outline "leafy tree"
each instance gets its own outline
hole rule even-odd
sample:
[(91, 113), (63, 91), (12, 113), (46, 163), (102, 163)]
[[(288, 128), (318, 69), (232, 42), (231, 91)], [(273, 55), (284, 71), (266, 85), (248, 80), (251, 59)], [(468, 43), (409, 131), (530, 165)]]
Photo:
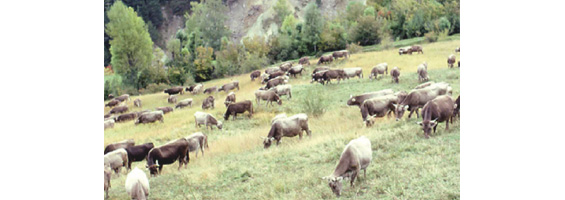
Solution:
[(116, 73), (122, 76), (125, 84), (131, 86), (136, 87), (137, 89), (141, 88), (139, 77), (142, 71), (150, 65), (153, 55), (153, 44), (147, 30), (147, 27), (142, 19), (138, 17), (135, 11), (130, 7), (125, 6), (121, 1), (117, 1), (110, 9), (107, 14), (108, 14), (109, 21), (106, 27), (106, 32), (112, 39), (110, 42), (111, 46), (110, 51), (112, 55), (112, 66)]
[(296, 26), (296, 25), (298, 22), (298, 20), (292, 14), (288, 14), (290, 15), (286, 16), (281, 26), (280, 31), (280, 32), (285, 34), (292, 35), (295, 30)]
[(330, 51), (344, 49), (346, 48), (347, 40), (346, 41), (347, 35), (343, 26), (337, 18), (327, 23), (326, 24), (324, 30), (321, 35), (321, 49), (324, 51)]
[(226, 40), (223, 40), (222, 45), (223, 46), (221, 51), (217, 51), (216, 54), (217, 67), (214, 71), (214, 77), (222, 77), (225, 75), (234, 75), (241, 72), (241, 60), (243, 56), (243, 46), (229, 42), (226, 37)]
[(350, 38), (353, 42), (357, 43), (358, 41), (362, 45), (367, 45), (378, 44), (380, 39), (381, 23), (376, 19), (372, 16), (364, 16), (358, 19), (358, 23), (351, 29)]
[(293, 13), (289, 10), (287, 0), (278, 0), (274, 7), (273, 8), (276, 14), (275, 17), (276, 22), (279, 24), (284, 20), (282, 19), (286, 17), (289, 15)]
[(210, 47), (205, 47), (199, 46), (196, 50), (196, 59), (194, 60), (195, 72), (195, 78), (197, 82), (199, 82), (209, 80), (214, 69), (212, 65), (212, 61), (213, 49)]
[(320, 36), (323, 29), (324, 20), (318, 8), (315, 3), (312, 2), (307, 5), (305, 9), (304, 24), (302, 34), (302, 40), (308, 52), (316, 52), (318, 51), (317, 47), (321, 40)]
[(226, 13), (229, 11), (227, 6), (223, 5), (221, 0), (208, 0), (203, 3), (191, 2), (192, 9), (192, 14), (187, 16), (186, 27), (186, 33), (195, 34), (192, 41), (197, 46), (210, 46), (215, 50), (219, 50), (221, 46), (221, 37), (229, 36), (230, 32), (225, 23), (227, 21), (227, 17)]
[(369, 7), (365, 8), (363, 15), (364, 16), (371, 16), (375, 17), (376, 16), (376, 12), (374, 7), (371, 6), (367, 6)]
[(349, 22), (353, 22), (355, 21), (364, 14), (365, 7), (362, 2), (356, 1), (352, 1), (348, 3), (346, 7), (346, 18)]
[(258, 55), (260, 57), (264, 57), (268, 54), (269, 48), (266, 43), (264, 38), (261, 36), (255, 36), (253, 37), (247, 37), (243, 39), (243, 44), (247, 52)]

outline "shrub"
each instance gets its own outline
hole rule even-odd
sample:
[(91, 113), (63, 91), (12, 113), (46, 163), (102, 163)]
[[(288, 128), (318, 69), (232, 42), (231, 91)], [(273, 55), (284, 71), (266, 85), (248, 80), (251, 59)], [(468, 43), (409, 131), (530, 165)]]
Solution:
[(169, 85), (162, 83), (157, 84), (153, 83), (151, 84), (150, 84), (145, 88), (140, 90), (141, 95), (142, 94), (146, 94), (155, 93), (161, 92), (170, 87)]
[(347, 49), (351, 55), (352, 54), (362, 52), (363, 50), (362, 46), (361, 46), (358, 44), (352, 43), (348, 45)]
[(436, 32), (432, 31), (427, 33), (424, 36), (428, 42), (436, 42), (438, 39), (438, 34)]
[(327, 97), (318, 89), (312, 89), (310, 90), (306, 90), (306, 98), (301, 99), (301, 104), (303, 112), (307, 113), (309, 116), (318, 117), (324, 114), (328, 105)]
[(266, 57), (262, 57), (255, 54), (248, 54), (246, 58), (243, 62), (242, 65), (242, 69), (241, 73), (245, 73), (262, 68), (268, 64), (268, 60)]

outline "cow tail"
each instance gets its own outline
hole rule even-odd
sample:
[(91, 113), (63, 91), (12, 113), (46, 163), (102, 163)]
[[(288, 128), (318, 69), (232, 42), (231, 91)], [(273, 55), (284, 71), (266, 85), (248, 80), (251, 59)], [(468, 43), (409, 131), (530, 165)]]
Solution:
[(141, 181), (138, 180), (134, 185), (132, 189), (135, 191), (136, 195), (136, 199), (145, 199), (145, 192), (142, 185)]

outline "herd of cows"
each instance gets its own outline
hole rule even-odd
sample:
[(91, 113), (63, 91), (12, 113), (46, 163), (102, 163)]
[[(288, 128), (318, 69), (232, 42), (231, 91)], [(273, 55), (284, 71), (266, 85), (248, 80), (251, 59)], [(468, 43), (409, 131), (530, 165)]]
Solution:
[[(420, 118), (420, 108), (423, 121), (417, 123), (422, 127), (425, 137), (429, 138), (432, 128), (435, 134), (438, 123), (445, 122), (447, 131), (450, 125), (459, 114), (460, 106), (460, 97), (452, 98), (452, 89), (448, 83), (428, 81), (427, 63), (424, 62), (417, 67), (418, 80), (422, 83), (409, 92), (388, 89), (352, 96), (347, 100), (347, 105), (359, 107), (363, 123), (368, 127), (372, 126), (378, 118), (394, 114), (398, 122), (403, 116), (405, 111), (410, 111), (408, 118), (414, 113)], [(107, 145), (104, 150), (105, 186), (106, 198), (110, 187), (111, 170), (119, 176), (121, 167), (126, 167), (131, 171), (126, 177), (126, 192), (134, 199), (146, 199), (149, 193), (149, 183), (145, 174), (137, 168), (131, 170), (131, 164), (145, 159), (151, 176), (157, 176), (164, 166), (179, 162), (178, 171), (191, 160), (188, 152), (201, 151), (204, 155), (204, 148), (208, 148), (207, 136), (201, 131), (186, 137), (174, 140), (157, 147), (152, 143), (136, 145), (133, 139)], [(129, 95), (125, 94), (111, 99), (105, 106), (112, 109), (105, 115), (104, 128), (113, 128), (115, 123), (133, 120), (135, 125), (157, 122), (164, 123), (165, 114), (188, 106), (192, 107), (194, 102), (192, 98), (177, 100), (178, 96), (188, 92), (193, 95), (206, 94), (222, 91), (229, 93), (224, 102), (226, 109), (223, 119), (228, 121), (230, 116), (235, 120), (237, 115), (247, 112), (250, 119), (253, 115), (253, 104), (251, 100), (236, 101), (235, 89), (239, 90), (239, 80), (219, 86), (204, 88), (203, 84), (197, 84), (187, 87), (177, 86), (163, 91), (168, 95), (167, 102), (176, 106), (158, 107), (154, 109), (127, 113), (129, 109), (125, 103), (130, 100)], [(308, 57), (300, 58), (297, 65), (289, 61), (277, 67), (269, 67), (263, 72), (256, 70), (250, 74), (251, 82), (259, 78), (264, 86), (255, 91), (256, 105), (260, 106), (261, 100), (265, 102), (265, 106), (273, 106), (273, 102), (282, 106), (281, 96), (287, 96), (287, 101), (292, 98), (292, 86), (288, 84), (291, 76), (301, 75), (304, 70), (303, 65), (311, 65)], [(324, 177), (331, 189), (337, 196), (341, 196), (341, 181), (345, 178), (350, 178), (351, 187), (360, 170), (366, 170), (372, 159), (371, 143), (365, 136), (361, 136), (345, 146), (335, 170), (330, 176)], [(273, 141), (280, 145), (282, 137), (302, 137), (304, 131), (310, 138), (312, 132), (308, 126), (308, 116), (304, 113), (288, 116), (284, 113), (275, 116), (271, 121), (271, 128), (267, 136), (263, 138), (263, 145), (265, 149), (270, 147)], [(327, 67), (318, 67), (313, 70), (311, 83), (317, 82), (323, 85), (330, 84), (332, 79), (337, 79), (338, 83), (342, 80), (356, 77), (363, 79), (362, 68), (348, 68), (338, 69)], [(222, 129), (223, 123), (211, 114), (203, 111), (214, 107), (214, 96), (210, 95), (202, 101), (202, 111), (198, 111), (194, 114), (195, 127), (201, 126)], [(349, 51), (335, 51), (330, 55), (320, 57), (317, 64), (329, 63), (339, 58), (349, 59)], [(368, 79), (377, 79), (388, 74), (388, 63), (380, 63), (372, 68)], [(423, 48), (418, 45), (398, 49), (400, 54), (423, 53)], [(399, 83), (400, 70), (395, 66), (390, 72), (393, 83)], [(448, 67), (453, 68), (456, 58), (452, 53), (447, 60)], [(135, 99), (133, 103), (135, 107), (142, 107), (141, 99)], [(455, 51), (460, 52), (458, 47)]]

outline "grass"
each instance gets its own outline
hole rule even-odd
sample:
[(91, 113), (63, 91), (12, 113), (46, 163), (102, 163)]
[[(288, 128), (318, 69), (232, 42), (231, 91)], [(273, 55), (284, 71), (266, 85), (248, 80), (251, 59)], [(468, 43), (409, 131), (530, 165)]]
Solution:
[[(341, 59), (331, 64), (332, 67), (363, 67), (364, 79), (354, 78), (325, 86), (310, 83), (309, 73), (316, 67), (314, 59), (302, 77), (291, 78), (293, 98), (289, 100), (283, 96), (283, 106), (265, 107), (264, 102), (256, 106), (253, 92), (261, 86), (258, 81), (251, 82), (248, 74), (204, 82), (204, 87), (218, 86), (233, 80), (240, 80), (240, 91), (236, 91), (237, 101), (250, 100), (254, 102), (254, 114), (252, 119), (240, 115), (236, 121), (224, 121), (222, 116), (225, 111), (224, 101), (226, 92), (214, 93), (216, 109), (206, 110), (224, 123), (224, 130), (195, 129), (193, 113), (201, 110), (201, 102), (207, 95), (181, 95), (178, 99), (193, 98), (195, 103), (192, 108), (184, 108), (165, 115), (165, 122), (134, 126), (133, 121), (116, 124), (114, 128), (105, 130), (104, 145), (133, 137), (137, 144), (152, 142), (158, 145), (200, 131), (208, 135), (210, 149), (196, 159), (193, 152), (188, 168), (177, 171), (178, 163), (165, 166), (161, 176), (150, 178), (150, 199), (332, 199), (336, 197), (321, 177), (331, 174), (345, 145), (352, 139), (365, 135), (372, 141), (373, 160), (368, 168), (366, 178), (361, 175), (354, 188), (345, 181), (341, 198), (353, 199), (460, 199), (460, 143), (459, 124), (458, 120), (446, 132), (444, 122), (439, 125), (438, 132), (429, 139), (424, 139), (423, 132), (416, 123), (419, 119), (404, 119), (398, 122), (391, 118), (379, 118), (375, 126), (368, 128), (363, 126), (359, 108), (345, 105), (350, 95), (390, 88), (396, 91), (408, 91), (418, 84), (416, 72), (417, 65), (424, 61), (428, 62), (430, 80), (448, 82), (453, 87), (454, 97), (460, 94), (459, 69), (448, 69), (446, 59), (459, 44), (459, 39), (422, 45), (426, 54), (399, 55), (395, 49), (354, 54), (347, 60)], [(283, 138), (281, 145), (264, 150), (261, 137), (268, 134), (271, 118), (283, 111), (290, 115), (317, 109), (303, 105), (311, 99), (322, 99), (324, 111), (318, 116), (309, 115), (309, 125), (312, 132), (312, 138)], [(401, 69), (400, 84), (393, 84), (389, 75), (376, 81), (367, 80), (371, 67), (382, 62), (388, 62), (389, 70), (395, 65)], [(127, 103), (131, 110), (153, 109), (159, 106), (175, 106), (167, 103), (167, 94), (157, 93), (132, 97), (132, 101), (137, 97), (143, 101), (143, 108), (134, 108), (131, 101)], [(109, 199), (128, 199), (124, 186), (126, 173), (122, 172), (119, 178), (113, 174)], [(146, 172), (145, 161), (132, 164)], [(104, 108), (104, 113), (108, 112), (110, 108)]]

